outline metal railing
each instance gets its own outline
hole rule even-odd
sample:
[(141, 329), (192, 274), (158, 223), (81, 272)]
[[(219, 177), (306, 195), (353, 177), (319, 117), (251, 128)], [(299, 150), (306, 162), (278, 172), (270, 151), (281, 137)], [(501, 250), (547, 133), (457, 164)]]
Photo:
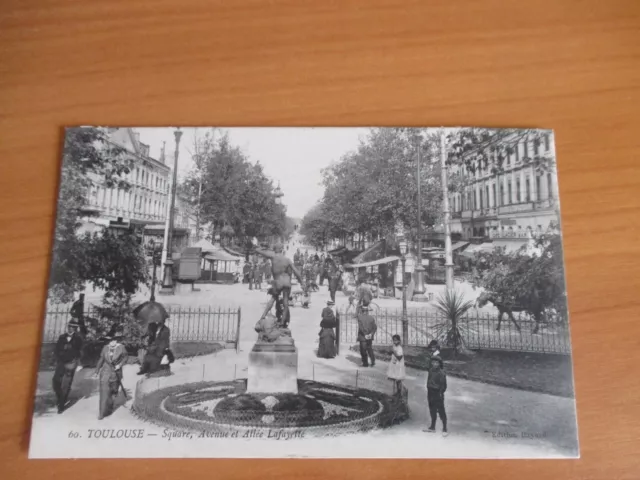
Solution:
[[(537, 331), (535, 321), (525, 313), (514, 314), (517, 326), (505, 316), (500, 323), (496, 314), (475, 312), (462, 317), (458, 326), (466, 348), (484, 350), (501, 350), (564, 354), (571, 354), (569, 326), (565, 323), (555, 322), (539, 323)], [(409, 346), (427, 346), (431, 340), (436, 339), (442, 344), (451, 325), (447, 318), (437, 311), (422, 309), (407, 310)], [(402, 310), (375, 309), (370, 312), (376, 320), (377, 332), (373, 340), (373, 345), (392, 345), (391, 337), (396, 334), (402, 336)], [(344, 349), (350, 345), (358, 342), (358, 321), (353, 311), (340, 311), (340, 323), (337, 333), (339, 348)]]
[[(171, 331), (171, 342), (204, 342), (209, 343), (218, 342), (239, 344), (239, 338), (241, 315), (241, 308), (205, 307), (185, 307), (180, 306), (167, 308), (169, 315), (168, 325)], [(59, 336), (65, 332), (67, 323), (71, 320), (70, 306), (65, 304), (53, 304), (48, 307), (45, 316), (44, 329), (42, 343), (49, 343), (56, 342)], [(95, 305), (85, 305), (84, 318), (89, 325), (91, 319), (99, 318), (98, 310)]]

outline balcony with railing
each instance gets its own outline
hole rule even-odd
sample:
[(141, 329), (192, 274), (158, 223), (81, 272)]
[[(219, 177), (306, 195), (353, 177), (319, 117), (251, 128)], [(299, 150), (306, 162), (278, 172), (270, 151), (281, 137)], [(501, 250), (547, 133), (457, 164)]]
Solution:
[(489, 230), (489, 239), (527, 239), (531, 238), (535, 236), (533, 232), (528, 229), (523, 230)]
[(545, 199), (534, 201), (529, 201), (504, 205), (498, 207), (498, 214), (505, 214), (525, 212), (532, 212), (536, 210), (541, 210), (550, 209), (554, 208), (556, 203), (554, 198), (553, 197)]

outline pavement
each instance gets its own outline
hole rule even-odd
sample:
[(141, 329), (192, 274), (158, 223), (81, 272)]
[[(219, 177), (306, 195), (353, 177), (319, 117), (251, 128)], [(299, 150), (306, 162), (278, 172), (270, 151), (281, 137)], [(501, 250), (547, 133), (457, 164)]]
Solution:
[[(409, 393), (410, 419), (389, 429), (327, 439), (293, 439), (282, 442), (260, 442), (258, 447), (250, 440), (208, 439), (205, 443), (167, 437), (165, 429), (151, 425), (132, 414), (129, 408), (131, 400), (125, 402), (108, 418), (97, 421), (98, 399), (96, 381), (91, 378), (92, 370), (79, 371), (75, 378), (71, 395), (72, 405), (63, 414), (57, 415), (50, 387), (52, 372), (39, 372), (36, 404), (33, 422), (31, 454), (37, 457), (93, 457), (97, 456), (120, 457), (276, 457), (281, 456), (304, 457), (483, 458), (529, 458), (577, 456), (575, 400), (571, 399), (512, 389), (449, 377), (446, 403), (450, 435), (445, 438), (439, 433), (426, 433), (421, 430), (430, 422), (426, 404), (425, 372), (408, 368), (405, 383)], [(171, 381), (225, 380), (246, 377), (248, 356), (257, 336), (254, 329), (268, 299), (266, 291), (250, 291), (245, 284), (230, 285), (203, 285), (200, 292), (189, 292), (172, 298), (168, 303), (194, 306), (215, 304), (225, 307), (243, 307), (239, 351), (228, 349), (215, 354), (175, 361)], [(319, 292), (312, 294), (310, 308), (292, 307), (290, 328), (299, 352), (299, 377), (391, 391), (391, 383), (386, 377), (387, 363), (378, 361), (374, 368), (362, 368), (359, 356), (343, 345), (340, 356), (334, 359), (316, 358), (321, 311), (329, 297), (325, 286)], [(145, 429), (146, 441), (84, 441), (90, 428), (111, 429)], [(131, 398), (135, 390), (137, 365), (127, 365), (124, 370), (123, 383)], [(335, 304), (346, 307), (347, 298), (339, 292)], [(291, 256), (297, 245), (289, 249)]]

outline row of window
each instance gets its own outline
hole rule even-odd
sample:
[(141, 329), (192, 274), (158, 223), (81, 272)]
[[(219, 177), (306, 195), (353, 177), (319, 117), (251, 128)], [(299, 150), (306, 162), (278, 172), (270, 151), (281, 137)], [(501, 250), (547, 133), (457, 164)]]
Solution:
[(135, 174), (135, 180), (136, 184), (141, 184), (149, 188), (154, 188), (161, 191), (166, 192), (169, 184), (168, 180), (143, 168), (136, 167)]
[(102, 187), (97, 187), (94, 193), (95, 197), (95, 203), (99, 206), (107, 208), (119, 208), (136, 212), (136, 213), (163, 216), (166, 209), (166, 203), (160, 200), (156, 200), (119, 189), (110, 189)]
[[(487, 185), (459, 195), (454, 195), (453, 200), (453, 211), (480, 210), (496, 206), (498, 205), (495, 199), (499, 199), (499, 206), (530, 202), (533, 198), (531, 188), (530, 176), (526, 175), (524, 183), (524, 188), (522, 188), (522, 182), (516, 180), (513, 185), (511, 179), (507, 180), (506, 192), (504, 182), (500, 182), (500, 192), (499, 197), (496, 197), (496, 184)], [(547, 173), (545, 180), (540, 176), (535, 176), (536, 188), (536, 200), (542, 200), (553, 198), (554, 194), (553, 189), (553, 178), (552, 173)], [(542, 198), (542, 182), (546, 181), (547, 193), (546, 198)]]
[[(545, 152), (549, 152), (551, 148), (551, 142), (550, 135), (544, 135), (539, 143), (533, 141), (527, 142), (520, 142), (514, 145), (511, 153), (505, 152), (506, 157), (504, 163), (506, 167), (510, 167), (512, 163), (515, 164), (519, 163), (523, 158), (529, 158), (531, 153), (535, 156), (540, 155), (543, 148)], [(475, 170), (474, 174), (475, 178), (491, 174), (491, 169), (490, 165), (480, 165)], [(493, 152), (493, 162), (497, 164), (497, 158), (498, 152)], [(462, 169), (463, 176), (468, 173), (466, 168), (463, 164)]]

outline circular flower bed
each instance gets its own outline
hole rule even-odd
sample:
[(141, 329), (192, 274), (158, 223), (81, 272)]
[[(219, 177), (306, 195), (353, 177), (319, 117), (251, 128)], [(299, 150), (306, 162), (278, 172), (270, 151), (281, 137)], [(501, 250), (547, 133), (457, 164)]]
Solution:
[(337, 434), (389, 426), (407, 418), (406, 408), (399, 404), (397, 399), (378, 392), (310, 381), (298, 380), (298, 394), (288, 393), (246, 393), (246, 381), (226, 382), (202, 382), (166, 388), (155, 391), (135, 401), (134, 410), (144, 417), (156, 422), (196, 430), (219, 430), (257, 428), (284, 429), (303, 428), (310, 433)]

